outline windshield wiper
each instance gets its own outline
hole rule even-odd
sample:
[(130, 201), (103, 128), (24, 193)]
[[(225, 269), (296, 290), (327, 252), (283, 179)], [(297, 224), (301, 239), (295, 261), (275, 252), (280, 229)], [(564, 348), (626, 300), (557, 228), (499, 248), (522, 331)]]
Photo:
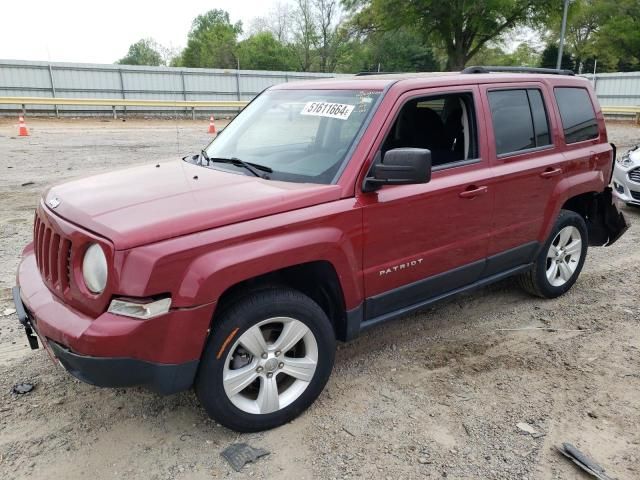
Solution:
[(270, 167), (250, 162), (247, 162), (235, 157), (228, 158), (220, 157), (209, 157), (203, 150), (202, 154), (203, 158), (207, 161), (208, 166), (210, 162), (217, 163), (226, 163), (242, 167), (246, 169), (256, 176), (262, 178), (268, 179), (268, 176), (259, 172), (273, 173), (273, 171)]

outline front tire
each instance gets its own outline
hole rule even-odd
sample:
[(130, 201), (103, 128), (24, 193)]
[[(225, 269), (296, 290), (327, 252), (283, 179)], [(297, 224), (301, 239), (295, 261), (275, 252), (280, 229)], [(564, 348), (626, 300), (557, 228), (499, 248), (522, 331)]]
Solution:
[(313, 300), (296, 290), (285, 288), (269, 288), (248, 294), (227, 308), (216, 318), (202, 358), (195, 386), (198, 398), (210, 417), (228, 428), (241, 432), (252, 432), (274, 428), (292, 420), (312, 404), (322, 391), (331, 373), (335, 354), (335, 336), (329, 320), (324, 312)]
[(587, 252), (588, 242), (588, 233), (585, 221), (579, 214), (568, 210), (561, 210), (555, 225), (533, 264), (532, 269), (520, 276), (520, 283), (525, 290), (534, 295), (544, 298), (555, 298), (567, 292), (576, 281), (583, 267)]

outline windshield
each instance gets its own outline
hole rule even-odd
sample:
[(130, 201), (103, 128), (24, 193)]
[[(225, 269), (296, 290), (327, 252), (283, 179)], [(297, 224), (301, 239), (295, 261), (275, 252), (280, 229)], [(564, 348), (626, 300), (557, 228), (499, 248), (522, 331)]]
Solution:
[[(244, 109), (204, 151), (212, 159), (237, 159), (272, 169), (267, 178), (287, 181), (329, 184), (334, 181), (352, 144), (357, 136), (380, 93), (354, 90), (271, 90), (262, 94)], [(212, 163), (208, 167), (228, 170), (244, 174), (251, 174), (238, 163)]]

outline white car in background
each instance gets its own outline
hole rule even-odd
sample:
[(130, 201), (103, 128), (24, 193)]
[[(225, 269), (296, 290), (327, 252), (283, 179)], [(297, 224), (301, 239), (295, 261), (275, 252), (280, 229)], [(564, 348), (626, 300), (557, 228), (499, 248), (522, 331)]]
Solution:
[(640, 145), (636, 145), (621, 156), (616, 159), (613, 176), (613, 190), (615, 195), (621, 200), (630, 205), (640, 206)]

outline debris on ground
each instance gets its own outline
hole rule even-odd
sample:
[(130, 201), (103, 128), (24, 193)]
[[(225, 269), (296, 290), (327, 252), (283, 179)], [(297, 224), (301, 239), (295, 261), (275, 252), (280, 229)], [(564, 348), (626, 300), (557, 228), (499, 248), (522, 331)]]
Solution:
[(26, 383), (21, 383), (14, 385), (12, 389), (13, 393), (23, 395), (21, 394), (26, 394), (30, 392), (34, 389), (34, 384), (24, 382)]
[(534, 435), (538, 433), (536, 429), (534, 427), (527, 423), (523, 422), (516, 423), (516, 427), (523, 432), (528, 433), (526, 434)]
[(254, 448), (244, 443), (236, 443), (238, 444), (233, 444), (226, 448), (221, 454), (231, 465), (235, 471), (240, 472), (243, 467), (248, 463), (254, 462), (259, 458), (263, 456), (269, 455), (269, 451), (259, 448)]
[(16, 313), (16, 310), (12, 308), (6, 308), (3, 312), (3, 316), (8, 316), (13, 314)]
[(605, 469), (587, 456), (570, 443), (563, 443), (562, 446), (557, 448), (560, 453), (569, 459), (580, 468), (591, 475), (600, 480), (613, 480), (613, 478), (605, 474)]

